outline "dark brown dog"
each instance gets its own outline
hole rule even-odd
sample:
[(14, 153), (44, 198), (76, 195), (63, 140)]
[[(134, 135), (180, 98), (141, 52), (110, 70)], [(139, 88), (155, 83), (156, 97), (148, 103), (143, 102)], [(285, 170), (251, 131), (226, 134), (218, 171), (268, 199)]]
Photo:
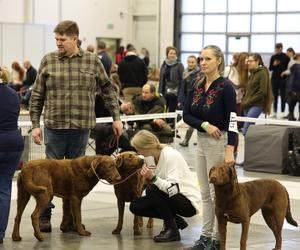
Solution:
[(115, 161), (109, 156), (95, 155), (97, 156), (85, 156), (70, 160), (51, 160), (47, 159), (31, 161), (23, 167), (19, 174), (17, 184), (18, 188), (17, 203), (17, 214), (15, 218), (15, 222), (12, 237), (14, 241), (21, 241), (19, 229), (22, 214), (31, 196), (34, 196), (36, 200), (36, 206), (31, 216), (35, 236), (39, 241), (43, 241), (43, 236), (40, 231), (39, 224), (39, 219), (40, 213), (47, 205), (54, 195), (63, 198), (63, 218), (60, 227), (63, 232), (68, 230), (67, 229), (71, 214), (73, 216), (77, 231), (79, 235), (89, 236), (91, 233), (83, 228), (81, 221), (81, 203), (84, 196), (86, 196), (99, 181), (98, 177), (112, 183), (118, 182), (121, 178), (117, 170)]
[(278, 181), (263, 179), (251, 181), (243, 183), (238, 183), (237, 177), (234, 165), (226, 164), (212, 167), (209, 174), (210, 182), (214, 184), (216, 198), (215, 203), (216, 205), (215, 210), (218, 221), (218, 225), (220, 236), (220, 249), (225, 250), (226, 242), (226, 231), (227, 221), (242, 224), (242, 231), (240, 243), (240, 250), (246, 250), (246, 244), (251, 216), (260, 209), (267, 224), (272, 231), (276, 239), (275, 250), (281, 250), (282, 238), (281, 234), (284, 221), (284, 217), (290, 225), (298, 226), (296, 221), (292, 217), (290, 209), (290, 202), (287, 190)]
[[(143, 160), (139, 158), (137, 152), (128, 151), (124, 152), (117, 156), (116, 163), (120, 174), (123, 180), (132, 174), (134, 174), (124, 182), (120, 184), (114, 186), (115, 194), (117, 198), (118, 206), (118, 223), (116, 228), (111, 232), (114, 234), (120, 234), (123, 225), (124, 213), (125, 202), (130, 202), (135, 199), (141, 196), (143, 190), (145, 186), (145, 178), (141, 176), (138, 170), (141, 168), (144, 162)], [(142, 231), (143, 222), (141, 217), (134, 215), (134, 224), (133, 228), (134, 232), (134, 235), (141, 235)], [(149, 228), (153, 228), (153, 219), (149, 218), (147, 226)]]

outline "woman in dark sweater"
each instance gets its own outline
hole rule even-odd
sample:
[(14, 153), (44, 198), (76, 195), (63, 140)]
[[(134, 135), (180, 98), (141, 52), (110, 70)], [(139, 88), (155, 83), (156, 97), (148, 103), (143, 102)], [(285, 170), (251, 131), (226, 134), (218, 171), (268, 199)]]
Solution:
[(11, 200), (11, 193), (12, 179), (21, 157), (24, 146), (23, 140), (18, 128), (18, 119), (20, 108), (19, 99), (15, 91), (7, 86), (6, 85), (9, 73), (4, 68), (0, 69), (0, 243), (2, 245), (5, 232), (7, 226)]
[(211, 168), (215, 165), (225, 162), (229, 163), (234, 161), (234, 145), (236, 138), (236, 133), (228, 130), (231, 112), (236, 112), (236, 94), (231, 82), (222, 76), (224, 69), (224, 56), (219, 47), (212, 45), (208, 45), (201, 51), (200, 60), (200, 67), (204, 75), (194, 86), (185, 102), (183, 114), (183, 118), (186, 123), (198, 130), (198, 141), (197, 164), (196, 170), (199, 183), (201, 183), (201, 194), (202, 200), (203, 222), (202, 233), (199, 239), (191, 249), (219, 249), (219, 235), (216, 221), (215, 220), (214, 203), (215, 195), (213, 186), (209, 184), (208, 174)]

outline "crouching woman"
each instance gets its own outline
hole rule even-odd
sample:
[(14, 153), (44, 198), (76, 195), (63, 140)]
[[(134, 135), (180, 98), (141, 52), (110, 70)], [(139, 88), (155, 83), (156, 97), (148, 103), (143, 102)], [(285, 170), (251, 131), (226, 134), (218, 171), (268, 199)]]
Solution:
[(181, 239), (179, 229), (185, 229), (188, 225), (181, 216), (187, 217), (191, 217), (199, 212), (199, 205), (200, 200), (199, 191), (186, 162), (181, 154), (173, 148), (165, 145), (161, 144), (156, 136), (150, 132), (145, 130), (140, 130), (132, 139), (131, 144), (138, 152), (146, 158), (154, 160), (153, 164), (145, 163), (140, 173), (150, 182), (146, 189), (146, 195), (138, 198), (130, 203), (130, 210), (133, 214), (146, 217), (158, 218), (164, 220), (164, 229), (156, 236), (154, 236), (154, 241), (159, 242), (179, 241)]

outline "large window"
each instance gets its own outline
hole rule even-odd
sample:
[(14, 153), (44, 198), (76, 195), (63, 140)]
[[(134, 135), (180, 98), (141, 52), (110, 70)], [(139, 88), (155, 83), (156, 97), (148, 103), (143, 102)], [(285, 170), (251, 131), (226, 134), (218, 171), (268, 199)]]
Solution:
[(274, 52), (274, 45), (278, 42), (282, 42), (285, 50), (289, 47), (293, 47), (296, 52), (300, 52), (300, 26), (298, 20), (300, 20), (300, 0), (198, 0), (180, 0), (177, 11), (180, 25), (180, 29), (176, 29), (176, 39), (175, 43), (179, 48), (181, 55), (182, 62), (185, 64), (188, 55), (193, 54), (197, 56), (202, 48), (207, 45), (212, 44), (217, 45), (225, 52), (228, 64), (233, 53), (244, 51), (261, 53), (268, 63), (269, 58)]

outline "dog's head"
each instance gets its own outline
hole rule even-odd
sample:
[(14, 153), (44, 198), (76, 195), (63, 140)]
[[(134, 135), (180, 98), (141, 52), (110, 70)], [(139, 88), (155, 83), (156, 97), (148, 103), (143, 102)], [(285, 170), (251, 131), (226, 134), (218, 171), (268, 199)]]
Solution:
[(231, 182), (237, 178), (237, 176), (235, 168), (234, 163), (226, 163), (218, 165), (212, 167), (209, 173), (209, 181), (215, 185), (220, 186)]
[(131, 173), (135, 170), (141, 168), (144, 163), (144, 160), (140, 158), (138, 154), (136, 152), (132, 151), (127, 151), (119, 154), (116, 159), (117, 168), (121, 174), (126, 172)]
[(91, 162), (91, 166), (87, 173), (89, 177), (96, 176), (96, 173), (100, 179), (104, 179), (110, 183), (113, 184), (121, 180), (121, 177), (117, 169), (117, 167), (116, 163), (112, 157), (105, 155), (97, 155), (95, 159)]

